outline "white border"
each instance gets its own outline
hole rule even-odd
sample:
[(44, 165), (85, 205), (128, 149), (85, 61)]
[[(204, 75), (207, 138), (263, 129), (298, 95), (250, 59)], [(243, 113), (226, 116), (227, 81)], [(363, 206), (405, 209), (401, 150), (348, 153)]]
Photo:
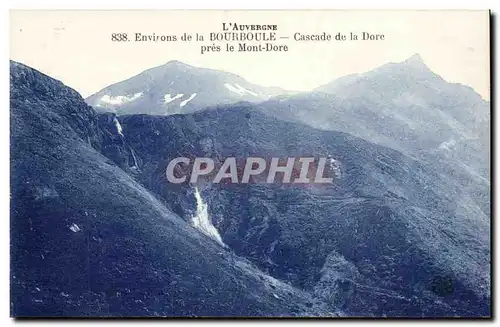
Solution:
[[(386, 0), (368, 1), (355, 0), (333, 1), (311, 0), (303, 1), (291, 0), (287, 1), (257, 0), (237, 2), (233, 0), (212, 0), (208, 1), (194, 0), (171, 1), (167, 2), (158, 0), (118, 0), (106, 1), (100, 0), (54, 1), (27, 0), (11, 1), (1, 1), (0, 21), (2, 42), (1, 50), (0, 71), (2, 77), (0, 90), (1, 94), (2, 108), (0, 112), (0, 151), (2, 155), (0, 171), (0, 203), (1, 215), (0, 238), (1, 243), (0, 252), (0, 326), (11, 326), (16, 322), (10, 318), (9, 289), (9, 215), (9, 176), (10, 164), (8, 155), (10, 151), (9, 146), (9, 83), (7, 77), (9, 73), (8, 59), (9, 25), (9, 9), (477, 9), (490, 9), (500, 15), (500, 1), (495, 0), (473, 1), (458, 0), (452, 1), (427, 0), (411, 1), (394, 1)], [(103, 326), (107, 323), (143, 326), (154, 321), (147, 320), (135, 321), (108, 321), (102, 320), (70, 322), (63, 320), (55, 323), (66, 325), (72, 323), (87, 324), (91, 323), (97, 326)], [(153, 322), (167, 323), (171, 326), (180, 324), (185, 325), (195, 324), (197, 321), (155, 321)], [(368, 321), (323, 321), (327, 323), (337, 323), (355, 325), (366, 323)], [(260, 324), (290, 323), (290, 321), (275, 321), (257, 321), (252, 322)], [(409, 321), (391, 321), (391, 324), (403, 325)], [(305, 320), (294, 322), (301, 325), (312, 321)], [(440, 323), (436, 321), (425, 321), (432, 326)], [(471, 322), (452, 321), (453, 324), (463, 324)], [(498, 263), (498, 253), (493, 249), (495, 256), (495, 262)], [(498, 267), (494, 279), (498, 285)], [(205, 322), (216, 325), (224, 321)], [(53, 324), (55, 321), (44, 321), (43, 324)], [(33, 324), (37, 321), (29, 321), (22, 324)], [(497, 154), (500, 146), (498, 143), (495, 147)], [(498, 50), (494, 59), (498, 59)], [(498, 126), (498, 113), (497, 117), (496, 126)], [(495, 33), (495, 43), (498, 41)], [(493, 293), (498, 296), (496, 289)], [(497, 69), (492, 73), (496, 75)], [(498, 91), (497, 86), (494, 91)]]
[(267, 0), (238, 1), (230, 0), (214, 0), (210, 1), (194, 0), (178, 0), (174, 1), (146, 0), (136, 1), (138, 0), (79, 0), (70, 2), (61, 0), (45, 0), (43, 1), (29, 0), (8, 1), (10, 9), (145, 9), (231, 9), (235, 10), (248, 9), (266, 9), (270, 10), (279, 9), (385, 9), (393, 10), (400, 9), (451, 9), (455, 10), (462, 9), (474, 9), (478, 10), (495, 8), (496, 0), (477, 0), (473, 1), (461, 0), (450, 1), (436, 0), (404, 1), (405, 2), (384, 0), (373, 1), (365, 0), (334, 1), (314, 0), (303, 1), (291, 0), (287, 1)]

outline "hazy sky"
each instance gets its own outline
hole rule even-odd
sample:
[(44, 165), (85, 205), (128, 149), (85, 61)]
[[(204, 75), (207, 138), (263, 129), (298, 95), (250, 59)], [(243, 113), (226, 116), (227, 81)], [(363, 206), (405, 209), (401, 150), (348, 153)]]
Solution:
[[(489, 19), (487, 11), (344, 11), (11, 11), (11, 59), (24, 63), (62, 81), (86, 97), (113, 83), (133, 76), (144, 70), (176, 59), (192, 65), (223, 70), (237, 74), (256, 84), (281, 87), (292, 90), (306, 91), (347, 74), (367, 71), (384, 63), (403, 60), (418, 52), (429, 67), (448, 81), (469, 85), (485, 98), (489, 100)], [(288, 45), (289, 52), (235, 53), (224, 52), (200, 54), (200, 46), (214, 44), (207, 39), (210, 32), (221, 32), (222, 22), (244, 24), (278, 24), (278, 36), (286, 36), (290, 39), (281, 39), (276, 43)], [(330, 34), (356, 32), (384, 33), (385, 41), (299, 42), (292, 40), (295, 32), (306, 34), (325, 32)], [(134, 33), (181, 36), (184, 32), (205, 34), (205, 42), (111, 42), (111, 33), (126, 33), (132, 38)]]

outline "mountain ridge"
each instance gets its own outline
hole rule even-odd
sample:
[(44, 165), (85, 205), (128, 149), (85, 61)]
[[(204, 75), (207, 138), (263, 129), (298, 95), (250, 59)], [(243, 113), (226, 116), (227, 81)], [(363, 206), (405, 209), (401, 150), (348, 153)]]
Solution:
[(274, 87), (265, 87), (250, 83), (240, 76), (232, 73), (206, 68), (197, 67), (183, 63), (177, 60), (173, 60), (166, 63), (146, 70), (123, 81), (115, 83), (86, 98), (86, 102), (93, 106), (99, 111), (110, 111), (119, 114), (138, 114), (142, 113), (163, 115), (177, 113), (187, 113), (199, 110), (205, 107), (242, 101), (256, 102), (265, 100), (275, 95), (287, 93), (287, 91)]
[[(171, 211), (156, 197), (103, 153), (106, 147), (114, 143), (119, 151), (124, 144), (122, 138), (113, 137), (122, 133), (115, 121), (102, 120), (83, 100), (78, 93), (46, 75), (26, 66), (11, 61), (11, 218), (10, 222), (11, 256), (11, 314), (16, 317), (47, 317), (228, 316), (279, 316), (316, 315), (337, 316), (339, 312), (323, 302), (313, 299), (311, 295), (272, 278), (257, 269), (247, 261), (222, 248)], [(107, 130), (102, 129), (103, 123), (115, 126)]]
[[(227, 104), (192, 113), (153, 116), (148, 114), (118, 116), (112, 113), (98, 114), (80, 99), (78, 94), (46, 76), (14, 64), (11, 71), (12, 167), (12, 217), (13, 296), (17, 314), (47, 312), (57, 315), (78, 314), (143, 315), (239, 314), (262, 315), (336, 315), (340, 312), (355, 316), (423, 316), (488, 315), (490, 311), (488, 213), (474, 202), (481, 194), (463, 187), (438, 164), (410, 157), (389, 147), (373, 143), (343, 131), (320, 130), (300, 121), (288, 121), (268, 108), (268, 102)], [(165, 164), (172, 158), (180, 155), (222, 158), (229, 156), (326, 156), (335, 160), (340, 175), (335, 184), (327, 187), (288, 188), (280, 185), (207, 185), (201, 193), (212, 220), (223, 240), (238, 256), (222, 252), (213, 241), (188, 226), (197, 205), (191, 186), (170, 187), (165, 180)], [(314, 110), (310, 100), (345, 105), (336, 94), (303, 94), (307, 101), (298, 106), (275, 98), (274, 103), (285, 103), (285, 109), (300, 114), (302, 109)], [(144, 290), (165, 283), (172, 286), (157, 294)], [(88, 271), (94, 271), (92, 293), (86, 293)], [(44, 267), (39, 277), (30, 275), (34, 267)], [(66, 272), (51, 281), (49, 275), (62, 270)], [(222, 274), (235, 282), (229, 284), (219, 279)], [(240, 307), (233, 302), (234, 298), (244, 299)], [(89, 266), (84, 259), (89, 257), (89, 243), (92, 249)], [(67, 284), (67, 276), (74, 276), (75, 282)], [(441, 150), (453, 149), (451, 141)], [(260, 268), (251, 269), (245, 259)], [(150, 301), (158, 297), (167, 304)], [(348, 107), (349, 116), (357, 113)]]

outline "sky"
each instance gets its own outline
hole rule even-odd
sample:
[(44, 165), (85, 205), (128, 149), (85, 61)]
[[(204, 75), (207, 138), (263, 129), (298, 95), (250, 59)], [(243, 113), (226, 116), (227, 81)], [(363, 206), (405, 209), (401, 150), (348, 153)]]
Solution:
[[(351, 11), (347, 10), (267, 11), (119, 11), (102, 10), (98, 11), (10, 11), (10, 58), (32, 67), (61, 81), (87, 97), (109, 85), (136, 75), (146, 69), (164, 64), (171, 60), (178, 60), (191, 65), (222, 70), (240, 75), (250, 82), (265, 86), (276, 86), (295, 91), (307, 91), (345, 75), (364, 72), (388, 62), (400, 62), (418, 52), (428, 67), (447, 81), (471, 86), (487, 101), (490, 95), (489, 38), (489, 13), (485, 11)], [(222, 22), (242, 24), (277, 24), (277, 35), (289, 39), (280, 39), (274, 43), (288, 46), (288, 52), (214, 52), (201, 54), (200, 47), (215, 44), (208, 39), (209, 33), (222, 32)], [(163, 35), (202, 34), (206, 39), (202, 42), (112, 42), (112, 33), (127, 33), (132, 40), (135, 33)], [(354, 41), (300, 42), (293, 39), (296, 32), (304, 34), (328, 33), (332, 35), (365, 32), (384, 35), (384, 41)]]

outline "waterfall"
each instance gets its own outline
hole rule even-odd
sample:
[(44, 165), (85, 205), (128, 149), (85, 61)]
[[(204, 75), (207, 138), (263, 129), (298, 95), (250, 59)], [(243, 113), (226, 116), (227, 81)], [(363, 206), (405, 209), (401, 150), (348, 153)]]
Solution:
[(203, 200), (200, 192), (196, 186), (195, 191), (195, 195), (197, 206), (196, 215), (192, 219), (193, 226), (200, 231), (206, 235), (210, 237), (220, 244), (221, 246), (226, 247), (222, 240), (222, 239), (217, 230), (212, 224), (208, 214), (208, 206)]
[(136, 156), (134, 151), (130, 146), (129, 148), (133, 161), (133, 166), (130, 168), (134, 168), (139, 169), (139, 167)]
[(113, 121), (117, 130), (117, 132), (120, 136), (124, 137), (123, 133), (123, 129), (121, 125), (116, 117), (115, 118), (114, 116)]

